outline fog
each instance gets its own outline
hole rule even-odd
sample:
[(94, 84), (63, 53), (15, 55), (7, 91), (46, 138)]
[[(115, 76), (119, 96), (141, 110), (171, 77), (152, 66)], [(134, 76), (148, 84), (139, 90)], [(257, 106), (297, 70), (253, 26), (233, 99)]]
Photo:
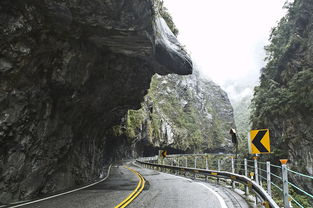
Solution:
[(179, 31), (178, 39), (184, 44), (204, 76), (211, 79), (222, 87), (226, 91), (233, 102), (244, 96), (252, 93), (254, 86), (258, 83), (259, 73), (260, 69), (265, 65), (264, 61), (265, 55), (264, 46), (268, 44), (268, 40), (272, 28), (276, 26), (281, 17), (285, 15), (286, 11), (283, 7), (286, 0), (191, 0), (164, 0), (164, 4), (168, 9)]

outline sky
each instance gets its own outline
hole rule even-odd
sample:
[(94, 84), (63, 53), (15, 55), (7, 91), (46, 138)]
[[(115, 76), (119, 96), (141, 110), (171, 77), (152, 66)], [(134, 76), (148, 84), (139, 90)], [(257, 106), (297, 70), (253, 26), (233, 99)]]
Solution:
[(184, 45), (199, 69), (203, 75), (217, 83), (225, 90), (232, 101), (237, 100), (248, 94), (252, 94), (253, 88), (258, 82), (260, 69), (265, 65), (264, 61), (265, 55), (264, 46), (268, 44), (268, 40), (271, 30), (286, 13), (286, 9), (282, 8), (286, 0), (184, 0), (164, 0), (164, 4), (169, 11), (179, 31), (178, 39)]

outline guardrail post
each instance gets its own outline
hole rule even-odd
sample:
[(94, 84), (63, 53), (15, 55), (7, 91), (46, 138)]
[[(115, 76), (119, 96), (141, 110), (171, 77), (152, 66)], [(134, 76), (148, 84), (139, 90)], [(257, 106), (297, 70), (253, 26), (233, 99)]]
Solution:
[(271, 189), (271, 172), (270, 163), (268, 160), (266, 163), (267, 180), (267, 193), (271, 196), (272, 196)]
[[(248, 177), (248, 171), (247, 160), (245, 157), (244, 162), (244, 166), (245, 176)], [(249, 188), (246, 184), (245, 186), (245, 195), (248, 196), (249, 194)]]
[(185, 157), (185, 167), (188, 168), (188, 159), (189, 158)]
[[(194, 168), (197, 168), (197, 157), (195, 155), (194, 162)], [(194, 179), (196, 179), (196, 173), (194, 173)]]
[[(231, 169), (232, 173), (235, 173), (234, 159), (233, 155), (231, 158)], [(235, 189), (235, 181), (232, 180), (232, 188)]]
[[(218, 159), (217, 163), (218, 167), (218, 171), (221, 171), (221, 166), (220, 159)], [(219, 184), (219, 177), (217, 177), (217, 184)]]
[(285, 208), (289, 208), (291, 207), (290, 205), (289, 198), (288, 181), (288, 175), (287, 164), (286, 164), (288, 160), (280, 160), (282, 165), (282, 174), (283, 190), (283, 198), (284, 206)]
[(231, 156), (231, 169), (232, 173), (235, 173), (234, 160), (233, 156), (232, 158)]
[[(179, 165), (179, 158), (176, 158), (175, 161), (176, 161), (176, 165), (174, 166), (178, 167)], [(178, 170), (175, 170), (175, 175), (178, 175), (179, 174)]]
[(210, 169), (208, 167), (208, 158), (209, 157), (205, 156), (206, 160), (206, 170)]
[(257, 157), (254, 157), (254, 162), (255, 176), (255, 180), (258, 185), (259, 183), (259, 179), (258, 170), (258, 166)]
[(261, 169), (262, 169), (261, 163), (260, 165), (259, 163), (258, 168), (259, 181), (259, 185), (263, 187), (262, 185), (263, 183), (262, 177), (262, 173), (263, 173)]
[[(264, 189), (259, 186), (255, 186), (256, 183), (252, 182), (248, 177), (249, 171), (248, 160), (244, 158), (244, 171), (245, 177), (240, 177), (238, 176), (238, 182), (245, 185), (249, 187), (249, 189), (252, 188), (257, 197), (256, 202), (258, 207), (265, 207), (267, 208), (272, 207), (279, 208), (275, 201), (264, 191)], [(191, 168), (189, 170), (182, 168), (177, 168), (177, 166), (173, 167), (158, 165), (154, 165), (153, 163), (157, 162), (156, 160), (151, 163), (146, 164), (138, 159), (137, 161), (145, 167), (149, 168), (155, 166), (161, 169), (166, 172), (168, 170), (172, 170), (188, 172), (189, 175), (191, 171), (192, 172), (206, 176), (221, 178), (227, 178), (228, 181), (230, 177), (232, 180), (237, 180), (235, 177), (234, 179), (235, 174), (231, 174), (220, 170), (220, 165), (224, 162), (219, 159), (217, 162), (219, 172), (213, 170), (209, 172), (210, 171), (205, 171), (197, 169)], [(288, 184), (289, 186), (288, 179), (288, 171), (292, 171), (287, 168), (286, 164), (282, 162), (282, 176), (284, 184), (284, 196), (288, 196), (284, 200), (284, 208), (290, 208), (292, 207), (290, 199), (290, 195), (288, 195)], [(270, 162), (266, 162), (267, 170), (266, 168), (267, 173), (271, 171), (269, 170)], [(179, 158), (175, 158), (179, 161), (185, 157), (181, 157)], [(167, 164), (169, 163), (171, 158), (167, 158)], [(287, 195), (285, 192), (285, 188), (287, 188)], [(252, 171), (249, 175), (253, 176)], [(142, 161), (148, 161), (149, 157), (148, 159)], [(256, 166), (260, 166), (257, 163)], [(257, 202), (263, 202), (262, 204)], [(236, 161), (234, 158), (234, 162)], [(240, 168), (241, 171), (241, 165)], [(298, 172), (293, 172), (296, 173)]]
[[(259, 183), (259, 178), (258, 169), (258, 165), (257, 156), (255, 156), (254, 158), (253, 156), (254, 162), (255, 175), (253, 176), (255, 176), (255, 180), (258, 185)], [(257, 205), (260, 201), (260, 200), (256, 195), (256, 203)]]

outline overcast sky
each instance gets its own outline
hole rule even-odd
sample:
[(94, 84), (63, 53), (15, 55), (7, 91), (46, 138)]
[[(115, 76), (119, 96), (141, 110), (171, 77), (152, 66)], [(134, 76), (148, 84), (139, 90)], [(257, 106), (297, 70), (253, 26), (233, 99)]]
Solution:
[[(230, 98), (235, 99), (249, 92), (258, 81), (260, 68), (264, 66), (264, 61), (265, 53), (263, 47), (268, 44), (268, 39), (272, 28), (276, 26), (281, 17), (285, 16), (286, 10), (282, 8), (286, 0), (185, 0), (164, 0), (164, 3), (172, 16), (175, 23), (180, 32), (178, 38), (183, 45), (185, 45), (188, 51), (205, 76), (209, 77), (227, 91)], [(240, 87), (240, 91), (235, 89)], [(242, 87), (247, 86), (245, 90)]]

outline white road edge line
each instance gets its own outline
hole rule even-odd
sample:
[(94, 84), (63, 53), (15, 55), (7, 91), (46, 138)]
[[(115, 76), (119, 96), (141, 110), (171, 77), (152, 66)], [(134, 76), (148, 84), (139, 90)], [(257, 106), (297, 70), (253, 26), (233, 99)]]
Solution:
[[(219, 202), (221, 206), (221, 208), (228, 208), (226, 204), (224, 199), (222, 198), (220, 194), (219, 194), (215, 191), (209, 187), (202, 183), (198, 182), (195, 183), (202, 185), (203, 186), (215, 195)], [(161, 172), (159, 172), (170, 176), (172, 176), (183, 179), (183, 180), (192, 181), (191, 179), (180, 176), (170, 174)], [(134, 162), (133, 164), (135, 165)], [(136, 166), (138, 166), (137, 164)], [(139, 167), (141, 167), (140, 165)]]
[[(153, 170), (156, 172), (158, 172), (162, 174), (166, 174), (166, 175), (180, 178), (184, 180), (190, 181), (194, 181), (190, 179), (185, 177), (175, 175), (167, 173), (157, 171)], [(144, 168), (144, 167), (143, 167), (134, 163), (137, 161), (135, 161), (134, 160), (133, 165), (136, 166), (140, 168)], [(151, 170), (146, 168), (144, 169)]]
[(143, 168), (143, 167), (137, 164), (136, 163), (135, 165), (136, 161), (133, 161), (132, 164), (133, 165), (139, 168)]
[(71, 193), (87, 188), (102, 182), (104, 181), (109, 177), (110, 171), (112, 164), (111, 164), (108, 169), (107, 176), (101, 180), (97, 182), (90, 184), (86, 186), (82, 187), (72, 190), (62, 193), (51, 196), (44, 198), (33, 201), (28, 202), (14, 206), (10, 207), (11, 208), (15, 208), (31, 204), (47, 200), (53, 198), (57, 197)]
[(219, 194), (215, 191), (209, 187), (202, 183), (198, 182), (197, 183), (203, 186), (212, 192), (217, 198), (221, 206), (221, 208), (228, 208), (224, 200), (220, 195), (221, 194)]
[[(228, 208), (223, 198), (215, 191), (209, 187), (202, 183), (198, 182), (196, 182), (196, 183), (201, 185), (208, 189), (211, 192), (216, 196), (221, 206), (221, 208)], [(193, 181), (191, 179), (183, 177), (170, 174), (164, 173), (165, 174), (179, 178), (184, 179), (182, 180)]]
[(186, 180), (190, 182), (193, 182), (193, 180), (185, 177), (174, 175), (166, 173), (163, 173), (171, 176), (174, 176), (178, 178), (180, 178), (184, 180)]

